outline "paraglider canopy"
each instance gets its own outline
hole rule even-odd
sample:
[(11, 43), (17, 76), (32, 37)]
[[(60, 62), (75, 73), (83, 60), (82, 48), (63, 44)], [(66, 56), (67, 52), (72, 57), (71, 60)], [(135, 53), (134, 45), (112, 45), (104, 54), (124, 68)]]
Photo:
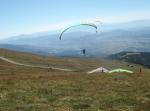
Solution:
[(117, 69), (116, 69), (109, 71), (109, 73), (113, 73), (122, 72), (128, 73), (132, 73), (134, 72), (129, 70), (123, 69), (119, 69), (121, 68)]
[(93, 23), (82, 23), (80, 24), (73, 25), (69, 27), (68, 27), (62, 31), (59, 37), (60, 41), (61, 40), (64, 33), (68, 30), (75, 27), (81, 26), (85, 26), (92, 27), (96, 29), (96, 34), (97, 32), (98, 27)]
[(108, 69), (101, 67), (98, 68), (88, 72), (88, 74), (95, 73), (102, 73), (100, 74), (104, 73), (108, 73), (110, 71)]

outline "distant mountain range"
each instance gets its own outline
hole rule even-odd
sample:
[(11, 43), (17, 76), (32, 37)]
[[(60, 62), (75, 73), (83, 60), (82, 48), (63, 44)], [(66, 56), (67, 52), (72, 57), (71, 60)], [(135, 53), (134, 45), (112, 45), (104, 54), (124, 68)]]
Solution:
[(138, 64), (142, 65), (146, 67), (150, 68), (150, 52), (123, 52), (119, 53), (108, 56), (109, 59), (112, 59), (123, 60), (127, 62)]
[(87, 54), (88, 56), (99, 57), (103, 57), (108, 55), (117, 53), (123, 51), (145, 52), (150, 52), (150, 20), (143, 20), (139, 21), (135, 21), (126, 23), (112, 24), (104, 24), (101, 26), (99, 26), (99, 33), (84, 31), (86, 32), (80, 31), (72, 32), (69, 31), (63, 35), (62, 40), (59, 40), (59, 37), (60, 33), (52, 33), (54, 34), (47, 32), (34, 34), (26, 35), (21, 35), (13, 37), (8, 38), (0, 41), (0, 48), (5, 48), (13, 50), (21, 51), (30, 52), (38, 54), (47, 55), (68, 56), (82, 56), (81, 49), (85, 48), (86, 50), (87, 48)]

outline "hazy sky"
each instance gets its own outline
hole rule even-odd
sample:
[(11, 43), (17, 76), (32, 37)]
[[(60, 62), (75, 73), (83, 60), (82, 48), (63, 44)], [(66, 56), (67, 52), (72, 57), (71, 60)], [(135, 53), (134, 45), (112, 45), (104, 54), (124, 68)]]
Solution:
[(83, 21), (99, 19), (105, 23), (122, 22), (144, 19), (150, 19), (150, 0), (0, 0), (0, 38), (2, 38), (15, 35), (32, 33), (58, 29), (63, 27), (69, 24), (71, 24)]

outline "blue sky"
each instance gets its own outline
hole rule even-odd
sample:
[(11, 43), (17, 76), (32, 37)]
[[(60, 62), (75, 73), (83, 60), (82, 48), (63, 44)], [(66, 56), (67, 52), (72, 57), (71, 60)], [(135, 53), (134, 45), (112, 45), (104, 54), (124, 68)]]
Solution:
[(62, 28), (70, 24), (77, 23), (83, 21), (87, 21), (94, 20), (98, 19), (105, 23), (124, 22), (143, 19), (150, 19), (150, 0), (0, 0), (0, 38), (1, 38), (22, 34), (27, 34), (51, 30), (55, 30), (61, 28)]

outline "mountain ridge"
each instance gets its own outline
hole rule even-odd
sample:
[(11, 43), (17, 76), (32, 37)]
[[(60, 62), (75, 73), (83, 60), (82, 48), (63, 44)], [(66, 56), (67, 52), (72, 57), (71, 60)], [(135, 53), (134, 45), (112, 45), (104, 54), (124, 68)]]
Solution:
[[(87, 53), (89, 56), (98, 57), (103, 57), (114, 53), (118, 53), (122, 51), (141, 51), (150, 52), (150, 21), (149, 20), (145, 21), (136, 21), (129, 23), (123, 24), (125, 25), (119, 26), (117, 24), (117, 29), (114, 25), (114, 29), (109, 30), (109, 28), (106, 30), (102, 28), (106, 26), (102, 26), (100, 31), (97, 34), (84, 31), (71, 32), (65, 33), (62, 39), (63, 40), (59, 40), (59, 33), (50, 35), (50, 34), (46, 35), (46, 34), (42, 35), (42, 34), (26, 35), (16, 36), (18, 37), (2, 40), (0, 42), (0, 47), (3, 48), (11, 48), (11, 49), (15, 50), (19, 49), (17, 48), (18, 45), (20, 49), (21, 50), (22, 45), (27, 46), (22, 48), (23, 51), (32, 52), (41, 52), (41, 54), (49, 54), (47, 55), (53, 54), (59, 56), (82, 56), (81, 53), (81, 49), (87, 49)], [(17, 46), (15, 47), (10, 47), (12, 45), (17, 45)], [(106, 27), (108, 27), (107, 24)]]
[(122, 52), (118, 53), (111, 55), (106, 58), (110, 58), (109, 59), (121, 60), (132, 63), (139, 64), (145, 67), (150, 68), (150, 52)]

